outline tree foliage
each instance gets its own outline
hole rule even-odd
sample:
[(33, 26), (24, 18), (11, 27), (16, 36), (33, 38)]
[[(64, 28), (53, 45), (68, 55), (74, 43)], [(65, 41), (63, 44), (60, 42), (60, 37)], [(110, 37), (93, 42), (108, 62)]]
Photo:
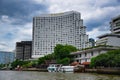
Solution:
[(70, 58), (66, 58), (68, 57), (64, 58), (61, 60), (56, 61), (60, 64), (67, 65), (70, 63)]
[[(76, 47), (75, 47), (71, 45), (67, 45), (57, 44), (55, 48), (54, 49), (54, 53), (46, 55), (47, 56), (41, 57), (38, 59), (38, 64), (42, 64), (45, 63), (45, 60), (56, 60), (57, 62), (58, 63), (62, 63), (60, 64), (64, 63), (62, 64), (68, 64), (68, 61), (69, 63), (71, 59), (70, 55), (70, 51), (71, 52), (77, 51)], [(68, 58), (69, 56), (69, 60)]]
[(57, 44), (55, 48), (54, 49), (55, 59), (56, 57), (57, 63), (66, 64), (70, 63), (71, 59), (72, 60), (70, 56), (70, 52), (74, 52), (77, 51), (77, 48), (71, 45), (65, 45)]
[(5, 64), (0, 64), (0, 69), (6, 66), (5, 65)]
[(57, 44), (55, 48), (54, 49), (55, 58), (57, 59), (61, 59), (65, 58), (69, 56), (70, 52), (74, 52), (77, 51), (76, 47), (75, 47), (71, 45), (65, 45)]
[(45, 57), (40, 57), (38, 60), (38, 64), (41, 64), (45, 62)]
[(101, 54), (91, 59), (91, 64), (89, 64), (93, 67), (101, 66), (106, 67), (120, 67), (120, 49), (116, 50), (109, 51), (106, 53)]
[(38, 59), (38, 63), (39, 65), (45, 63), (45, 60), (54, 60), (55, 58), (54, 54), (52, 53), (53, 54), (49, 54), (43, 57), (41, 57)]
[(18, 65), (24, 67), (22, 66), (27, 67), (28, 67), (28, 64), (30, 64), (30, 61), (22, 61), (17, 59), (16, 61), (15, 59), (15, 61), (11, 63), (11, 65), (13, 69), (17, 67)]

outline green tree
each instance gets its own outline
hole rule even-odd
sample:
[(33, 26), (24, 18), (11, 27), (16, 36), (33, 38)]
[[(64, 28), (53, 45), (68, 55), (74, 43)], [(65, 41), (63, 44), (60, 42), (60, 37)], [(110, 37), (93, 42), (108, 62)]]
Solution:
[(76, 47), (75, 47), (71, 45), (65, 45), (57, 44), (55, 48), (54, 49), (55, 58), (57, 59), (61, 59), (69, 56), (70, 52), (72, 52), (77, 51)]
[[(45, 60), (55, 60), (58, 62), (56, 63), (60, 63), (63, 64), (61, 63), (66, 64), (70, 63), (70, 62), (72, 59), (70, 55), (70, 51), (71, 52), (77, 51), (76, 47), (75, 47), (71, 45), (67, 45), (57, 44), (55, 48), (54, 49), (54, 53), (46, 55), (47, 56), (41, 57), (38, 59), (38, 63), (39, 65), (45, 63)], [(69, 57), (69, 58), (68, 59), (68, 57)]]
[(55, 58), (53, 53), (51, 54), (49, 54), (45, 56), (44, 57), (45, 60), (51, 60)]
[(17, 67), (19, 65), (20, 66), (24, 66), (30, 63), (30, 61), (22, 61), (17, 59), (11, 63), (11, 65), (13, 69)]
[(90, 68), (91, 67), (96, 67), (95, 61), (96, 57), (95, 57), (91, 58)]
[(120, 49), (116, 50), (108, 51), (107, 53), (101, 54), (91, 59), (91, 64), (89, 64), (93, 67), (99, 66), (110, 67), (120, 67)]
[(75, 47), (71, 45), (67, 45), (66, 43), (65, 47), (67, 47), (67, 49), (71, 52), (76, 52), (78, 49)]
[(0, 69), (6, 66), (5, 65), (5, 64), (0, 64)]
[(54, 49), (55, 58), (58, 59), (62, 58), (61, 57), (61, 50), (64, 46), (60, 44), (57, 44), (55, 48)]
[(70, 58), (66, 58), (68, 57), (61, 59), (63, 60), (58, 60), (59, 65), (60, 64), (67, 65), (70, 63)]
[(45, 62), (45, 57), (40, 57), (38, 60), (38, 64), (41, 64)]
[(97, 56), (95, 60), (95, 65), (98, 66), (107, 66), (106, 63), (108, 61), (107, 56), (106, 54), (101, 54)]
[(119, 54), (115, 56), (114, 59), (115, 65), (116, 67), (120, 67), (120, 54)]
[[(57, 61), (57, 63), (61, 63), (68, 59), (69, 58), (70, 62), (69, 60), (69, 64), (72, 59), (70, 55), (71, 52), (73, 52), (77, 51), (77, 48), (71, 45), (65, 45), (57, 44), (55, 48), (54, 49), (54, 55)], [(65, 59), (64, 60), (64, 58), (65, 58)], [(64, 63), (63, 62), (63, 64), (64, 64)]]
[(17, 59), (18, 60), (13, 61), (11, 64), (12, 68), (16, 68), (19, 64), (20, 67), (23, 63), (23, 62)]

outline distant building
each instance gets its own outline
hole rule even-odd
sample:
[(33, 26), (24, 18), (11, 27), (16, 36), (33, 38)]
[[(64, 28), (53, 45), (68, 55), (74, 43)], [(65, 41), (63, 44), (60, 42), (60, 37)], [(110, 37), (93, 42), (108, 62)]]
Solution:
[(120, 15), (118, 16), (117, 16), (113, 18), (112, 19), (110, 23), (110, 25), (111, 29), (110, 29), (113, 34), (119, 34), (120, 36)]
[(88, 39), (88, 35), (86, 35), (86, 28), (83, 24), (83, 20), (81, 18), (81, 14), (78, 12), (74, 11), (70, 11), (68, 12), (52, 14), (44, 14), (33, 18), (33, 46), (32, 57), (35, 58), (43, 57), (45, 55), (52, 53), (54, 50), (54, 46), (55, 48), (56, 44), (67, 44), (72, 45), (79, 49), (86, 48), (87, 46)]
[(99, 38), (96, 42), (97, 47), (99, 45), (103, 45), (116, 46), (120, 46), (120, 35), (111, 33), (112, 34), (105, 34), (97, 37)]
[(22, 42), (17, 42), (16, 45), (16, 59), (25, 60), (27, 60), (31, 58), (32, 50), (32, 41), (20, 41)]
[(89, 38), (88, 45), (87, 46), (88, 48), (91, 47), (95, 46), (95, 40), (93, 38)]
[(96, 45), (105, 45), (116, 46), (120, 46), (120, 15), (118, 16), (113, 18), (110, 23), (110, 29), (111, 27), (110, 31), (111, 29), (111, 33), (98, 36), (99, 39), (96, 41)]
[(15, 53), (11, 52), (4, 51), (0, 51), (0, 64), (7, 64), (13, 62), (15, 58)]

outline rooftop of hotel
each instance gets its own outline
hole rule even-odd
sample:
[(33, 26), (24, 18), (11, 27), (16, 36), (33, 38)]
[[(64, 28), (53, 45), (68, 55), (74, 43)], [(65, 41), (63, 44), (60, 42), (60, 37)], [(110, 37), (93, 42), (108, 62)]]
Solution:
[(74, 13), (79, 13), (80, 15), (80, 12), (74, 11), (68, 11), (66, 12), (57, 13), (45, 14), (40, 14), (39, 16), (35, 16), (34, 18), (39, 17), (54, 17), (67, 15)]

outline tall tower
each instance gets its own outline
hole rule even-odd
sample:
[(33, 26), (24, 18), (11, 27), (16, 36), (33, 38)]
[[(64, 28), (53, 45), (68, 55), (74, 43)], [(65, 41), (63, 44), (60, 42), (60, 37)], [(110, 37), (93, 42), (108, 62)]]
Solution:
[(72, 45), (78, 48), (79, 49), (81, 49), (87, 47), (88, 37), (88, 35), (86, 35), (86, 28), (87, 27), (83, 26), (83, 19), (82, 21), (81, 16), (79, 12), (74, 11), (70, 11), (68, 12), (52, 14), (44, 14), (33, 18), (33, 43), (32, 58), (44, 57), (42, 56), (52, 53), (54, 50), (54, 46), (55, 48), (56, 44), (67, 44)]

